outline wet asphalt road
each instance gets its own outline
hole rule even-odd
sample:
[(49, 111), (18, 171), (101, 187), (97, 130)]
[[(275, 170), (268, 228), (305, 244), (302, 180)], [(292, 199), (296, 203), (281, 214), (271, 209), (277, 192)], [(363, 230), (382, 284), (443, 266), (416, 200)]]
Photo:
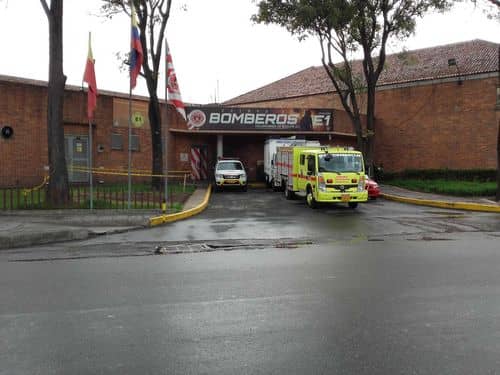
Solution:
[[(316, 374), (500, 374), (500, 219), (498, 215), (423, 208), (383, 201), (372, 202), (353, 211), (342, 207), (310, 210), (303, 201), (285, 201), (280, 195), (257, 191), (214, 195), (209, 208), (197, 217), (165, 227), (50, 247), (0, 252), (0, 374)], [(155, 245), (161, 245), (173, 255), (150, 255)]]
[(500, 220), (497, 214), (483, 214), (452, 210), (443, 210), (427, 207), (402, 204), (381, 200), (372, 201), (353, 210), (344, 205), (325, 206), (315, 210), (308, 208), (303, 199), (287, 201), (281, 193), (274, 193), (269, 190), (254, 190), (246, 193), (240, 192), (213, 193), (208, 209), (199, 215), (184, 221), (176, 222), (164, 227), (97, 238), (86, 243), (96, 245), (101, 243), (144, 244), (161, 244), (178, 241), (185, 242), (209, 241), (254, 240), (309, 239), (317, 243), (335, 240), (378, 240), (393, 237), (412, 239), (460, 233), (483, 232), (500, 232)]

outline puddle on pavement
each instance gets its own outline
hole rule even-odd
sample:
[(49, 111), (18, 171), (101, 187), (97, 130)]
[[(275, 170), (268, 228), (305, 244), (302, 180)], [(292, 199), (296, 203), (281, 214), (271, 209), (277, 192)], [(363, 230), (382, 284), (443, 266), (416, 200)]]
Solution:
[(234, 240), (211, 242), (206, 242), (194, 244), (192, 243), (168, 244), (164, 246), (158, 246), (155, 248), (153, 253), (157, 255), (176, 254), (222, 251), (227, 251), (242, 250), (246, 249), (251, 250), (255, 250), (267, 248), (288, 249), (294, 249), (313, 244), (313, 241), (307, 240), (294, 240), (264, 240), (242, 241)]
[(467, 217), (465, 213), (458, 212), (438, 211), (423, 211), (427, 214), (430, 214), (437, 215), (441, 216), (445, 218), (465, 218)]
[(411, 241), (454, 241), (454, 239), (448, 238), (444, 238), (428, 236), (422, 236), (418, 238), (409, 238), (406, 240)]

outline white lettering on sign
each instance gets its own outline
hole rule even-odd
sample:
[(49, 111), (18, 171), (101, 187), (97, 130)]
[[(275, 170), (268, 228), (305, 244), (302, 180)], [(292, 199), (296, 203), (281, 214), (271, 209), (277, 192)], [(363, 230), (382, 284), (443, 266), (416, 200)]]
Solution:
[(255, 115), (252, 113), (249, 113), (245, 114), (245, 119), (244, 124), (253, 124), (255, 120), (253, 119), (255, 119)]
[(241, 114), (235, 114), (233, 115), (233, 119), (235, 123), (243, 123), (245, 115), (244, 113), (239, 113)]
[(257, 114), (255, 117), (255, 124), (258, 125), (263, 125), (267, 123), (265, 120), (265, 117), (267, 117), (263, 114)]
[(277, 116), (276, 123), (279, 125), (283, 125), (287, 123), (287, 118), (289, 117), (285, 114), (278, 114)]
[(312, 122), (313, 126), (317, 126), (326, 125), (329, 123), (330, 119), (330, 115), (326, 115), (320, 114), (318, 115), (316, 115), (312, 116)]
[(299, 115), (295, 114), (292, 114), (288, 116), (288, 120), (287, 125), (294, 125), (298, 124), (299, 119)]
[(229, 113), (223, 113), (221, 117), (221, 121), (219, 121), (223, 124), (232, 124), (233, 122), (232, 120), (233, 114)]
[(277, 118), (276, 114), (267, 114), (266, 119), (266, 121), (267, 123), (275, 125), (276, 123), (276, 116)]
[[(248, 113), (216, 112), (210, 112), (209, 117), (208, 124), (215, 125), (253, 125), (261, 127), (268, 126), (294, 127), (298, 125), (302, 116), (297, 113)], [(327, 124), (330, 122), (331, 114), (318, 114), (312, 116), (312, 120), (313, 126), (319, 126)]]
[(215, 113), (215, 112), (210, 114), (209, 123), (212, 124), (216, 124), (220, 122), (220, 113)]

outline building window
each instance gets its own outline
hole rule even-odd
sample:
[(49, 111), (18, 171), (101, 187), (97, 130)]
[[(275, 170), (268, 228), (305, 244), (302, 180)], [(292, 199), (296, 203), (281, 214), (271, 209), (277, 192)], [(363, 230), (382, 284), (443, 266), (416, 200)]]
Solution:
[(131, 138), (131, 151), (140, 151), (139, 135), (132, 135)]
[(114, 150), (123, 150), (123, 136), (120, 134), (118, 134), (112, 133), (111, 145), (111, 149)]

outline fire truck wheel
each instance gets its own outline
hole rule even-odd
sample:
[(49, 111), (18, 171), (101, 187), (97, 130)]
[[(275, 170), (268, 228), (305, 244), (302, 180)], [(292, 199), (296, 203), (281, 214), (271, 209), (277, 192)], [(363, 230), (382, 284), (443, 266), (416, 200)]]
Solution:
[(317, 203), (313, 195), (311, 188), (309, 187), (307, 191), (306, 200), (309, 207), (315, 209), (313, 208), (317, 208)]
[(288, 200), (292, 200), (294, 197), (294, 192), (289, 190), (287, 185), (285, 183), (285, 198)]

